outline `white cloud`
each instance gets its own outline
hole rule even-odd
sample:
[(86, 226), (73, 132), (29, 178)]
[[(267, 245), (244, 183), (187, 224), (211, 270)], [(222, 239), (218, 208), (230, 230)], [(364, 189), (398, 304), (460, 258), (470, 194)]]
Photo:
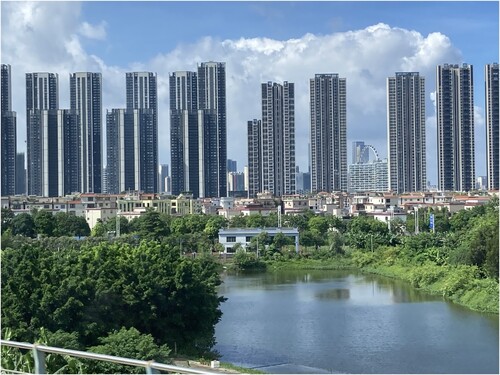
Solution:
[(87, 22), (83, 22), (80, 26), (78, 31), (81, 35), (90, 39), (103, 40), (107, 39), (106, 38), (106, 29), (107, 25), (105, 21), (101, 21), (101, 23), (97, 25), (92, 25)]
[[(92, 26), (81, 19), (80, 6), (70, 3), (32, 3), (15, 2), (2, 4), (2, 63), (11, 63), (14, 76), (14, 108), (18, 113), (18, 127), (19, 145), (24, 147), (25, 132), (24, 73), (32, 71), (47, 71), (60, 73), (60, 107), (69, 106), (69, 92), (68, 73), (78, 71), (101, 71), (103, 76), (103, 110), (124, 106), (125, 99), (125, 71), (150, 70), (158, 73), (160, 163), (170, 161), (168, 89), (168, 74), (180, 70), (195, 70), (198, 63), (209, 60), (226, 62), (227, 86), (228, 157), (237, 160), (240, 170), (246, 163), (246, 124), (248, 120), (261, 117), (260, 98), (260, 84), (267, 81), (294, 81), (296, 92), (296, 125), (297, 161), (302, 169), (307, 169), (307, 145), (309, 141), (309, 80), (317, 73), (337, 73), (347, 79), (347, 94), (348, 148), (353, 140), (362, 140), (375, 146), (382, 158), (386, 156), (386, 78), (398, 71), (419, 71), (426, 79), (426, 92), (435, 91), (435, 66), (444, 62), (461, 62), (461, 56), (448, 37), (439, 33), (423, 35), (415, 31), (378, 24), (362, 29), (324, 35), (307, 34), (299, 38), (284, 40), (265, 38), (241, 38), (234, 40), (221, 40), (210, 37), (201, 38), (195, 43), (178, 45), (174, 50), (160, 51), (152, 60), (146, 61), (125, 62), (122, 66), (110, 66), (101, 57), (87, 54), (80, 41), (80, 37), (106, 37), (106, 23)], [(431, 120), (435, 113), (432, 101), (428, 96), (427, 105), (428, 131), (432, 129)], [(435, 168), (435, 157), (429, 157), (429, 176)], [(435, 137), (435, 130), (427, 133), (427, 139)]]

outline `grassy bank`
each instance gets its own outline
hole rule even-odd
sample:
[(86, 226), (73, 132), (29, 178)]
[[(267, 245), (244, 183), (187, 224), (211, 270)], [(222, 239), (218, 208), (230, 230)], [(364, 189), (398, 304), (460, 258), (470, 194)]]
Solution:
[(353, 269), (368, 273), (376, 274), (405, 281), (415, 288), (436, 295), (440, 295), (448, 300), (479, 312), (499, 314), (499, 283), (493, 278), (481, 278), (477, 267), (465, 265), (437, 265), (431, 262), (421, 265), (404, 265), (394, 261), (389, 264), (385, 264), (377, 257), (377, 253), (365, 253), (356, 251), (350, 256), (336, 257), (328, 259), (294, 259), (266, 262), (268, 270), (344, 270)]
[(436, 295), (440, 295), (453, 302), (479, 312), (499, 314), (499, 284), (494, 279), (488, 278), (478, 278), (478, 271), (477, 267), (464, 265), (456, 266), (439, 266), (432, 264), (427, 264), (419, 266), (385, 265), (378, 264), (366, 266), (361, 268), (362, 271), (407, 281), (411, 285), (416, 288)]

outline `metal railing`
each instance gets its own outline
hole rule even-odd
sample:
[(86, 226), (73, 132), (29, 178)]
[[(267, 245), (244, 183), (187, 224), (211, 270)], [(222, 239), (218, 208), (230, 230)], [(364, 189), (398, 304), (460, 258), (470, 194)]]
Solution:
[[(0, 340), (0, 346), (7, 346), (22, 349), (31, 349), (33, 353), (36, 374), (46, 374), (45, 359), (45, 353), (49, 353), (67, 355), (74, 357), (83, 358), (114, 363), (139, 367), (145, 367), (145, 374), (157, 374), (161, 371), (185, 374), (215, 374), (217, 373), (198, 369), (164, 364), (152, 361), (139, 360), (121, 357), (74, 350), (35, 344), (4, 340)], [(2, 373), (6, 370), (10, 373), (15, 373), (12, 370), (2, 369)]]

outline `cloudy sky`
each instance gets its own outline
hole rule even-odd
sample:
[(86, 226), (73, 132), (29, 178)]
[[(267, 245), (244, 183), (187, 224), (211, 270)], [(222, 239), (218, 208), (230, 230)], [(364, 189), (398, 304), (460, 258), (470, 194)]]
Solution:
[(436, 116), (433, 103), (436, 64), (470, 62), (474, 67), (476, 162), (476, 175), (486, 175), (484, 108), (484, 64), (498, 62), (499, 9), (497, 1), (393, 2), (360, 1), (340, 2), (209, 2), (33, 2), (1, 1), (1, 62), (12, 65), (13, 83), (13, 109), (18, 113), (18, 151), (25, 151), (26, 126), (25, 117), (25, 72), (51, 72), (59, 74), (60, 108), (69, 108), (69, 74), (78, 71), (101, 72), (103, 77), (103, 110), (125, 107), (125, 72), (146, 70), (158, 73), (159, 115), (159, 157), (161, 163), (170, 163), (168, 75), (174, 71), (193, 70), (203, 61), (226, 61), (227, 88), (228, 158), (237, 160), (239, 171), (247, 164), (246, 121), (260, 117), (260, 84), (267, 81), (294, 82), (296, 87), (296, 126), (297, 162), (303, 172), (307, 170), (309, 133), (309, 79), (317, 73), (336, 73), (347, 79), (347, 113), (348, 163), (352, 141), (361, 140), (376, 147), (381, 157), (387, 157), (386, 132), (386, 78), (398, 71), (417, 71), (426, 78), (427, 147), (428, 179), (437, 184)]

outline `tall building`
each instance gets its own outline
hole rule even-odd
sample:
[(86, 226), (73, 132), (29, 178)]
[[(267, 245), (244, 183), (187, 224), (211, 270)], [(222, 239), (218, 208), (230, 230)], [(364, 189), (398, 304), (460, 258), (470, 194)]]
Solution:
[(134, 145), (132, 150), (134, 161), (134, 189), (140, 191), (147, 193), (153, 193), (158, 192), (158, 133), (157, 84), (157, 77), (155, 73), (149, 72), (132, 72), (126, 74), (126, 107), (127, 117), (131, 116), (133, 125)]
[[(57, 196), (64, 196), (76, 192), (81, 192), (82, 182), (81, 155), (82, 140), (81, 135), (81, 126), (80, 117), (76, 109), (61, 109), (57, 111), (57, 143), (56, 147), (57, 153)], [(47, 181), (43, 183), (52, 186), (53, 181)], [(53, 154), (53, 149), (49, 149), (49, 153)], [(50, 171), (53, 172), (53, 167), (51, 164)]]
[(269, 191), (275, 196), (279, 196), (291, 194), (295, 194), (295, 137), (294, 84), (285, 81), (283, 85), (271, 82), (263, 83), (261, 87), (262, 97), (262, 191)]
[(338, 74), (316, 74), (314, 78), (310, 80), (310, 103), (311, 125), (311, 186), (313, 192), (320, 192), (347, 191), (347, 158), (346, 123), (346, 78), (339, 78)]
[(17, 131), (16, 112), (12, 111), (11, 90), (11, 65), (1, 64), (1, 196), (15, 195), (16, 189), (16, 165), (17, 143)]
[(174, 72), (170, 76), (170, 112), (171, 134), (171, 160), (172, 194), (176, 195), (182, 192), (191, 192), (194, 197), (222, 197), (227, 195), (227, 151), (226, 120), (226, 90), (225, 63), (217, 62), (203, 62), (198, 67), (197, 72), (183, 71)]
[(366, 163), (369, 161), (369, 157), (368, 153), (364, 152), (365, 146), (365, 145), (364, 141), (354, 141), (352, 145), (352, 164), (362, 163)]
[(262, 124), (261, 120), (254, 119), (253, 121), (248, 121), (247, 126), (248, 154), (248, 191), (249, 197), (256, 197), (257, 193), (263, 192), (262, 191)]
[(171, 142), (171, 165), (172, 187), (172, 195), (178, 195), (184, 192), (191, 192), (195, 198), (199, 197), (199, 170), (198, 166), (199, 160), (198, 131), (198, 113), (197, 76), (195, 72), (183, 71), (179, 71), (171, 74), (169, 78), (170, 86), (170, 112)]
[(237, 172), (237, 161), (229, 159), (227, 159), (227, 171), (230, 172)]
[(349, 186), (348, 190), (350, 193), (363, 192), (384, 192), (388, 191), (388, 164), (387, 160), (383, 160), (377, 159), (367, 163), (358, 163), (349, 165)]
[(387, 123), (388, 145), (388, 171), (389, 189), (397, 193), (424, 191), (427, 183), (426, 168), (425, 98), (425, 78), (419, 76), (419, 72), (397, 72), (394, 77), (387, 78)]
[(437, 66), (436, 100), (437, 116), (438, 172), (438, 189), (446, 191), (469, 191), (474, 189), (475, 183), (474, 136), (474, 111), (473, 88), (473, 66), (468, 64), (458, 65), (443, 64)]
[(21, 153), (17, 153), (16, 158), (16, 179), (15, 194), (18, 195), (25, 195), (26, 193), (26, 178), (25, 157), (25, 153), (23, 152)]
[(79, 150), (78, 161), (78, 168), (79, 180), (80, 185), (76, 191), (84, 193), (101, 193), (102, 191), (103, 147), (102, 124), (102, 80), (101, 73), (79, 72), (70, 75), (70, 108), (78, 113), (79, 117), (78, 130), (79, 134), (78, 146)]
[[(27, 134), (27, 190), (29, 195), (46, 196), (49, 194), (52, 196), (57, 195), (57, 149), (52, 149), (57, 146), (57, 110), (59, 106), (58, 87), (58, 75), (53, 73), (26, 73), (26, 112)], [(56, 156), (54, 160), (54, 152)]]
[(227, 136), (226, 113), (226, 80), (225, 63), (221, 62), (203, 62), (198, 66), (197, 85), (198, 98), (199, 122), (199, 154), (200, 158), (199, 169), (199, 181), (200, 185), (199, 190), (201, 197), (224, 197), (227, 193)]
[(166, 188), (166, 179), (169, 175), (168, 165), (166, 164), (160, 164), (158, 174), (159, 172), (159, 191), (160, 193), (164, 193), (167, 191)]
[(485, 65), (485, 99), (486, 105), (487, 155), (487, 168), (488, 190), (499, 190), (499, 175), (500, 171), (499, 154), (499, 68), (499, 63), (494, 63)]
[(114, 109), (106, 111), (107, 156), (107, 190), (108, 194), (118, 194), (130, 190), (136, 190), (135, 177), (135, 161), (134, 148), (135, 144), (133, 114), (129, 114), (125, 109)]

